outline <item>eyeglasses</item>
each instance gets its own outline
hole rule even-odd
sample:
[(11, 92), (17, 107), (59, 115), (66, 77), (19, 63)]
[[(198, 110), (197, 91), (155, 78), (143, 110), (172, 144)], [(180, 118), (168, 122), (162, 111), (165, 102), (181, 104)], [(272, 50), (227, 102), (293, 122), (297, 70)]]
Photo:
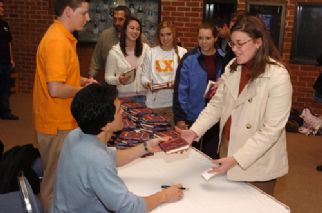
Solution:
[(236, 47), (237, 49), (241, 49), (245, 44), (254, 39), (252, 39), (252, 38), (244, 42), (240, 43), (235, 43), (231, 41), (228, 42), (228, 45), (232, 48)]

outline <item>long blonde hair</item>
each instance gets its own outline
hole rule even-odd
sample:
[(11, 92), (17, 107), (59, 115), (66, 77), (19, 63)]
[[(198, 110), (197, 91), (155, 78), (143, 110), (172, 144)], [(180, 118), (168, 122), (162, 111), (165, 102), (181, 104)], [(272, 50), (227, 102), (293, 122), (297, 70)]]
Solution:
[(174, 24), (170, 21), (164, 21), (166, 20), (162, 21), (161, 21), (157, 28), (157, 34), (156, 32), (157, 39), (157, 43), (160, 47), (162, 45), (160, 39), (160, 33), (161, 29), (166, 28), (170, 28), (173, 36), (173, 48), (177, 56), (178, 65), (181, 59), (178, 52), (177, 37), (177, 30)]

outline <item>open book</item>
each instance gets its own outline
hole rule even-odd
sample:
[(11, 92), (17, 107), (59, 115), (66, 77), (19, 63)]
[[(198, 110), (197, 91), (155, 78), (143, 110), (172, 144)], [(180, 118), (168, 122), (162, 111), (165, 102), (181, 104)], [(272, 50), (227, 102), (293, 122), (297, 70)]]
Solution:
[(132, 83), (135, 79), (136, 75), (136, 68), (133, 68), (129, 70), (124, 72), (123, 73), (124, 76), (129, 77), (129, 79), (127, 83), (128, 84)]
[(182, 138), (180, 137), (176, 137), (178, 138), (173, 138), (166, 141), (163, 141), (159, 143), (160, 148), (167, 154), (175, 153), (181, 151), (183, 151), (189, 149), (190, 145)]

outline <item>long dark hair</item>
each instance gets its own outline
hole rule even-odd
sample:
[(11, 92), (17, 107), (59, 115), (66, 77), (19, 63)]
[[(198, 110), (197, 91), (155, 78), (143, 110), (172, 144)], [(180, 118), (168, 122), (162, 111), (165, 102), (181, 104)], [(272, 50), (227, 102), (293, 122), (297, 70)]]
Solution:
[(140, 57), (142, 55), (143, 49), (143, 45), (141, 40), (142, 30), (142, 25), (140, 21), (135, 17), (129, 17), (124, 23), (123, 27), (122, 28), (120, 38), (120, 46), (122, 53), (126, 56), (128, 55), (126, 51), (126, 30), (128, 26), (131, 21), (135, 21), (139, 24), (140, 28), (140, 34), (136, 41), (135, 51), (135, 55), (136, 57)]
[[(253, 59), (253, 61), (249, 68), (250, 70), (250, 81), (256, 79), (260, 74), (264, 73), (267, 64), (277, 64), (274, 62), (270, 61), (270, 57), (280, 62), (280, 55), (276, 47), (273, 42), (265, 24), (257, 17), (253, 16), (245, 15), (237, 21), (231, 30), (231, 34), (235, 31), (243, 32), (253, 39), (258, 39), (259, 37), (262, 41), (262, 44), (257, 51)], [(238, 65), (235, 59), (230, 68), (232, 72), (237, 70)]]

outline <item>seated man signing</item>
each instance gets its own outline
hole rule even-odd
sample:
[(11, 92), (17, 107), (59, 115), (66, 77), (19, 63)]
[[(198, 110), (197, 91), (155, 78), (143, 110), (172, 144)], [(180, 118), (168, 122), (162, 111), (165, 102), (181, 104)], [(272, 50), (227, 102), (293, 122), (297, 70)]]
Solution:
[(52, 212), (110, 212), (137, 213), (148, 212), (162, 203), (173, 202), (181, 199), (183, 195), (180, 184), (175, 185), (156, 193), (146, 197), (140, 197), (128, 191), (127, 187), (117, 174), (116, 166), (122, 166), (149, 152), (157, 152), (161, 151), (158, 145), (162, 139), (153, 139), (144, 144), (125, 150), (113, 150), (104, 145), (110, 138), (114, 131), (121, 130), (123, 125), (121, 113), (120, 102), (117, 98), (117, 90), (112, 86), (108, 85), (92, 84), (80, 90), (74, 98), (71, 107), (72, 114), (79, 126), (68, 135), (64, 142), (58, 163), (53, 202), (52, 208)]

